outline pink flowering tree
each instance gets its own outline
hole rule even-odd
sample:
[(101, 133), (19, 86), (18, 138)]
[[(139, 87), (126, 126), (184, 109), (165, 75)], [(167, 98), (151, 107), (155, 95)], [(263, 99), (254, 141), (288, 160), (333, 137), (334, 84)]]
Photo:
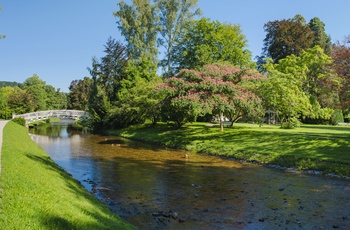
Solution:
[[(221, 131), (223, 131), (223, 125), (224, 117), (229, 118), (232, 124), (245, 115), (250, 116), (259, 117), (262, 113), (261, 99), (253, 93), (257, 81), (265, 78), (256, 72), (249, 70), (244, 70), (226, 63), (207, 64), (199, 70), (191, 70), (185, 69), (181, 70), (177, 76), (167, 79), (159, 88), (167, 92), (163, 105), (167, 107), (167, 111), (163, 114), (168, 114), (168, 118), (176, 122), (179, 126), (188, 121), (195, 120), (196, 116), (210, 114), (219, 117)], [(172, 116), (176, 117), (180, 120), (171, 119)]]

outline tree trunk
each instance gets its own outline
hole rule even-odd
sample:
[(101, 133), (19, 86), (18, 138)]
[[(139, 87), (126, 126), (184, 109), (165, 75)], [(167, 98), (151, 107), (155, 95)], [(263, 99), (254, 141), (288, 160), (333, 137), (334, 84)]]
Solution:
[(224, 119), (223, 112), (220, 112), (220, 116), (219, 114), (220, 118), (220, 131), (223, 132), (224, 130), (224, 120), (223, 122)]

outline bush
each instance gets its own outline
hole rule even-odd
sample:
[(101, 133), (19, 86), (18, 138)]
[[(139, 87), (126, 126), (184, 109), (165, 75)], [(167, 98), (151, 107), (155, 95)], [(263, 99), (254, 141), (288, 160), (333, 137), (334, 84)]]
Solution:
[(25, 126), (26, 126), (26, 122), (24, 118), (16, 118), (12, 119), (12, 121), (20, 125)]
[(344, 122), (344, 118), (343, 115), (342, 110), (335, 110), (331, 116), (330, 120), (330, 124), (333, 125), (338, 125), (339, 122)]
[(301, 123), (297, 118), (294, 117), (290, 119), (286, 122), (282, 123), (281, 128), (286, 129), (293, 129), (299, 127), (300, 127)]

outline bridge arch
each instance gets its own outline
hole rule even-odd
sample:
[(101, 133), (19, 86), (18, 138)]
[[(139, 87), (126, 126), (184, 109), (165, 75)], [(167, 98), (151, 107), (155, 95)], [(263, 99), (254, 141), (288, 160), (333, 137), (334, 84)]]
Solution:
[(22, 114), (17, 115), (15, 114), (12, 115), (12, 119), (15, 118), (23, 118), (26, 120), (26, 124), (29, 124), (36, 121), (43, 120), (54, 117), (62, 118), (77, 119), (82, 119), (87, 118), (88, 113), (86, 111), (76, 110), (49, 110), (45, 111), (41, 111)]

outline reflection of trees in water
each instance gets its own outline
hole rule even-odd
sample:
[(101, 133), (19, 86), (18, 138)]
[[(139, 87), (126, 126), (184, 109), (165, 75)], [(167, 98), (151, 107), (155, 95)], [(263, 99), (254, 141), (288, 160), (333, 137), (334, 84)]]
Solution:
[(72, 124), (73, 123), (62, 122), (58, 122), (60, 123), (47, 123), (36, 126), (35, 127), (30, 129), (29, 132), (33, 134), (41, 135), (50, 137), (51, 138), (66, 137), (70, 137), (75, 134), (77, 133)]

